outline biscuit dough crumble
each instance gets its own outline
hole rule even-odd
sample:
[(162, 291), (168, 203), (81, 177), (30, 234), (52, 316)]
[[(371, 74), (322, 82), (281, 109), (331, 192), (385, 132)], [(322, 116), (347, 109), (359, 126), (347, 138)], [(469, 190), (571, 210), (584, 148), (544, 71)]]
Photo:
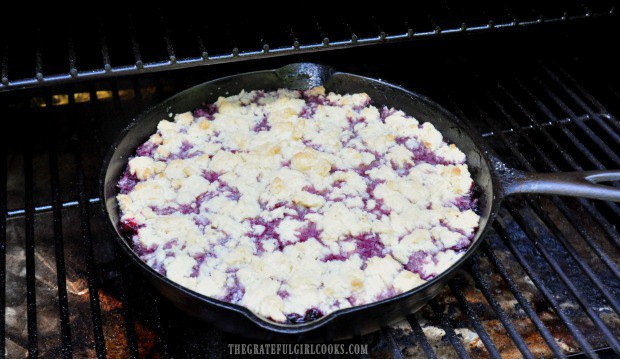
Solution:
[(404, 292), (423, 284), (448, 268), (461, 257), (470, 245), (480, 220), (472, 193), (473, 183), (463, 153), (452, 144), (447, 143), (430, 122), (421, 123), (399, 110), (373, 107), (366, 93), (339, 95), (317, 87), (306, 91), (287, 90), (242, 92), (235, 96), (221, 97), (214, 103), (195, 111), (175, 115), (173, 121), (162, 120), (149, 140), (139, 147), (118, 184), (122, 227), (131, 238), (135, 252), (151, 267), (181, 285), (210, 297), (244, 306), (259, 315), (281, 323), (299, 323), (313, 320), (339, 309), (370, 303)]

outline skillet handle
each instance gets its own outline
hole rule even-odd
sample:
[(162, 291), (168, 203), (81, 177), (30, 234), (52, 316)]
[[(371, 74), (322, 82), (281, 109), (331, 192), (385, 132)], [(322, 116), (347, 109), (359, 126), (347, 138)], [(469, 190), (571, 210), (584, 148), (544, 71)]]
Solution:
[(521, 172), (513, 172), (511, 176), (504, 177), (503, 182), (504, 194), (508, 195), (524, 193), (552, 194), (620, 202), (620, 189), (609, 185), (598, 184), (598, 182), (612, 181), (616, 181), (620, 180), (620, 170), (597, 170), (595, 171), (571, 172), (547, 173)]

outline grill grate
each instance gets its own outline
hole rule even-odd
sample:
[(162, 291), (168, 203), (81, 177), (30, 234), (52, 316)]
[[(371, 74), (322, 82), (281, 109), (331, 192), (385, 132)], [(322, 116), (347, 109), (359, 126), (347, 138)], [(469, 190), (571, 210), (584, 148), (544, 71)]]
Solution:
[[(371, 16), (353, 16), (335, 17), (319, 13), (308, 19), (293, 17), (295, 22), (285, 23), (283, 18), (258, 12), (250, 16), (237, 18), (233, 29), (227, 16), (211, 16), (203, 20), (204, 14), (189, 15), (174, 8), (150, 9), (125, 9), (126, 13), (119, 15), (118, 9), (99, 9), (100, 15), (96, 20), (91, 13), (83, 16), (68, 13), (61, 8), (38, 12), (30, 21), (38, 26), (23, 30), (23, 19), (16, 17), (3, 23), (3, 32), (12, 36), (0, 40), (0, 91), (12, 89), (70, 82), (81, 79), (93, 79), (263, 58), (416, 39), (434, 38), (447, 35), (476, 33), (548, 23), (567, 22), (613, 14), (616, 9), (613, 1), (588, 1), (572, 0), (558, 7), (533, 2), (513, 1), (501, 6), (483, 6), (484, 12), (470, 2), (465, 6), (456, 1), (447, 1), (435, 4), (408, 4), (407, 8), (372, 9), (378, 12)], [(209, 39), (201, 34), (210, 33)]]
[[(105, 229), (96, 187), (103, 153), (111, 137), (135, 114), (175, 92), (223, 74), (280, 66), (291, 59), (274, 59), (267, 63), (246, 62), (158, 75), (73, 84), (27, 92), (2, 94), (1, 115), (19, 128), (9, 134), (4, 131), (0, 177), (0, 264), (0, 338), (0, 352), (10, 357), (32, 356), (57, 357), (219, 356), (227, 353), (229, 343), (247, 342), (185, 317), (155, 292), (117, 250)], [(577, 352), (593, 358), (619, 354), (620, 234), (617, 229), (620, 207), (613, 203), (546, 196), (513, 197), (504, 204), (487, 241), (435, 300), (404, 321), (347, 342), (368, 344), (373, 353), (394, 357), (564, 357)], [(619, 77), (611, 65), (597, 56), (571, 57), (564, 50), (571, 44), (588, 53), (590, 37), (578, 29), (547, 52), (554, 55), (514, 55), (510, 37), (501, 36), (506, 48), (501, 48), (496, 39), (471, 39), (432, 45), (420, 45), (415, 51), (429, 55), (411, 59), (402, 55), (408, 44), (382, 46), (381, 59), (374, 59), (376, 47), (313, 55), (304, 59), (342, 64), (338, 68), (399, 83), (436, 99), (479, 130), (499, 156), (518, 169), (542, 171), (577, 170), (620, 167), (617, 155), (620, 121), (616, 120)], [(493, 59), (483, 55), (491, 42), (498, 57), (511, 54), (501, 68), (492, 67)], [(535, 49), (534, 39), (518, 37)], [(351, 65), (359, 58), (367, 59), (366, 65)], [(549, 37), (542, 37), (540, 46), (549, 46)]]

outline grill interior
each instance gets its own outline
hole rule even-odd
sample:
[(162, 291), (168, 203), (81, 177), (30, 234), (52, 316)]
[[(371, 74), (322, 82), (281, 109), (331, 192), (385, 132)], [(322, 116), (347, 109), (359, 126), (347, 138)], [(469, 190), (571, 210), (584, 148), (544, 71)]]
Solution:
[(7, 17), (0, 25), (4, 38), (0, 37), (0, 91), (14, 88), (33, 87), (82, 79), (91, 79), (239, 61), (391, 42), (485, 32), (500, 29), (530, 27), (538, 24), (566, 22), (612, 14), (616, 11), (614, 0), (569, 0), (556, 5), (532, 1), (509, 1), (498, 4), (475, 0), (464, 3), (458, 1), (447, 0), (428, 4), (397, 3), (372, 9), (372, 15), (346, 12), (333, 17), (326, 12), (313, 13), (307, 6), (300, 9), (290, 8), (290, 16), (281, 16), (258, 7), (242, 14), (236, 5), (219, 4), (217, 12), (196, 10), (189, 13), (174, 6), (159, 8), (123, 4), (122, 10), (113, 6), (100, 6), (97, 16), (77, 9), (68, 13), (61, 7), (52, 6), (33, 13), (30, 8), (24, 9), (28, 17)]
[[(428, 41), (356, 48), (324, 53), (311, 52), (284, 57), (232, 63), (181, 71), (66, 84), (1, 94), (0, 112), (5, 124), (11, 123), (11, 131), (2, 131), (0, 174), (0, 279), (0, 352), (9, 357), (44, 356), (202, 357), (227, 354), (229, 343), (248, 343), (246, 339), (234, 337), (186, 317), (155, 293), (114, 245), (101, 213), (97, 187), (102, 157), (118, 130), (143, 109), (189, 86), (228, 74), (274, 67), (301, 60), (327, 63), (338, 69), (383, 79), (429, 96), (475, 126), (503, 161), (523, 170), (560, 171), (620, 168), (620, 122), (615, 115), (620, 109), (620, 77), (613, 60), (603, 52), (610, 44), (603, 34), (618, 35), (617, 16), (613, 16), (521, 31), (490, 32), (465, 38), (444, 36)], [(441, 293), (418, 313), (379, 332), (353, 339), (353, 343), (366, 343), (375, 355), (390, 357), (563, 357), (580, 352), (589, 357), (620, 355), (620, 329), (619, 204), (559, 197), (526, 195), (506, 201), (485, 244)], [(162, 69), (177, 65), (162, 63)]]

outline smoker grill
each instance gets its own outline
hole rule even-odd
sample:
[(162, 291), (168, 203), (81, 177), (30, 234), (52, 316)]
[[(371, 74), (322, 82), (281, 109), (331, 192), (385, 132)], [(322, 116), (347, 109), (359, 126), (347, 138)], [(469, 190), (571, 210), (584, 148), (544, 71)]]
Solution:
[[(277, 67), (302, 60), (329, 64), (341, 70), (384, 79), (429, 96), (478, 129), (501, 159), (521, 170), (560, 171), (620, 168), (620, 122), (614, 115), (620, 111), (620, 72), (605, 52), (620, 32), (613, 2), (568, 1), (560, 7), (527, 4), (498, 6), (481, 11), (444, 3), (413, 11), (381, 11), (370, 18), (332, 19), (315, 17), (291, 26), (266, 19), (245, 18), (237, 24), (188, 25), (175, 11), (133, 12), (117, 24), (104, 11), (100, 21), (76, 20), (63, 31), (49, 31), (50, 20), (41, 19), (40, 28), (1, 42), (0, 116), (3, 120), (0, 173), (0, 280), (0, 353), (7, 356), (200, 357), (228, 354), (228, 344), (249, 342), (190, 319), (158, 295), (119, 252), (106, 229), (98, 198), (97, 183), (103, 154), (121, 127), (146, 107), (192, 85), (228, 74)], [(438, 297), (406, 320), (348, 342), (368, 344), (372, 356), (399, 357), (565, 357), (569, 356), (610, 357), (620, 354), (620, 241), (618, 204), (581, 199), (527, 195), (505, 201), (488, 240)], [(403, 14), (396, 22), (388, 15)]]

